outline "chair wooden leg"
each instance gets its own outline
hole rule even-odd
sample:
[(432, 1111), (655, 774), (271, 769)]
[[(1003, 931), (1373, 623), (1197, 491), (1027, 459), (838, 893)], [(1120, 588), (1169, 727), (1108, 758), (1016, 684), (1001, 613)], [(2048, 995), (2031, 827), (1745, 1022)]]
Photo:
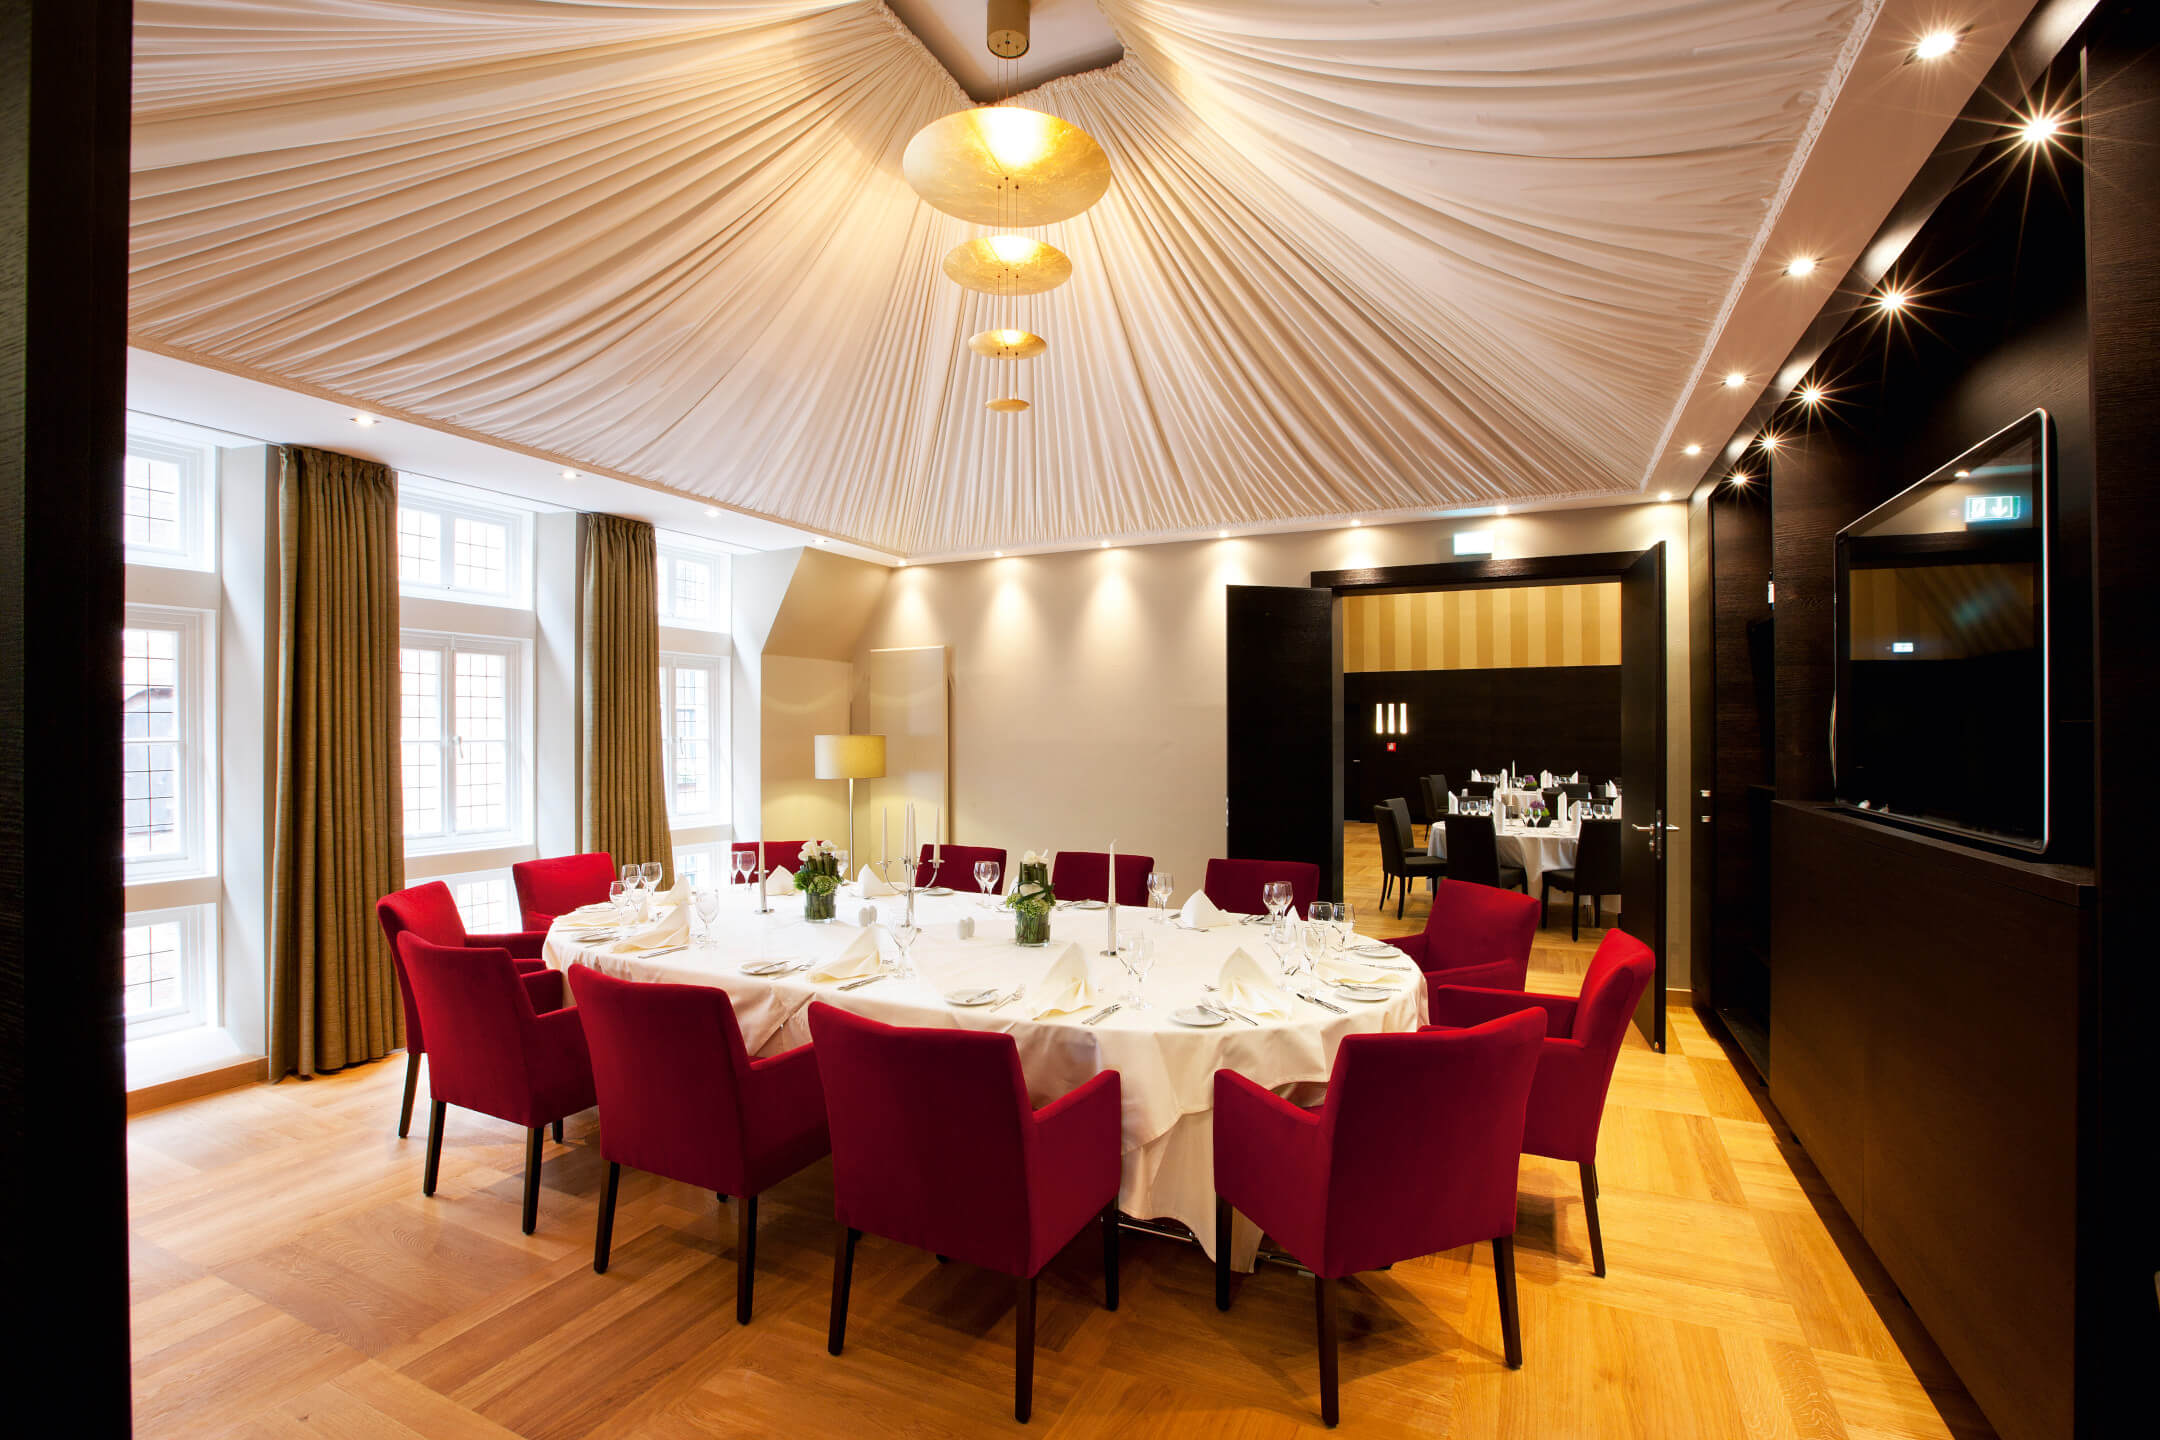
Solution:
[(432, 1196), (436, 1190), (445, 1117), (446, 1103), (439, 1100), (431, 1100), (429, 1134), (423, 1180), (423, 1196)]
[(1102, 1212), (1102, 1231), (1105, 1298), (1106, 1310), (1117, 1311), (1119, 1302), (1120, 1227), (1117, 1202), (1113, 1199)]
[(1494, 1261), (1503, 1334), (1505, 1360), (1509, 1368), (1520, 1368), (1522, 1361), (1519, 1316), (1512, 1235), (1494, 1238)]
[(854, 1252), (861, 1233), (858, 1229), (843, 1226), (836, 1241), (828, 1340), (828, 1353), (837, 1356), (843, 1352)]
[(598, 1212), (594, 1258), (595, 1273), (606, 1273), (610, 1259), (612, 1232), (620, 1175), (620, 1164), (610, 1161), (606, 1181)]
[(1334, 1286), (1329, 1278), (1315, 1276), (1316, 1331), (1318, 1345), (1322, 1419), (1327, 1426), (1334, 1427), (1339, 1421), (1337, 1347), (1338, 1339)]
[(564, 1118), (558, 1117), (552, 1123), (552, 1138), (558, 1144), (564, 1143)]
[(416, 1097), (421, 1058), (419, 1052), (409, 1050), (400, 1116), (397, 1132), (399, 1139), (407, 1138)]
[(1230, 1307), (1232, 1208), (1228, 1201), (1218, 1195), (1216, 1202), (1215, 1248), (1215, 1303), (1218, 1311), (1227, 1311)]
[(1027, 1423), (1031, 1417), (1036, 1322), (1036, 1281), (1034, 1277), (1021, 1277), (1016, 1280), (1015, 1399), (1014, 1411), (1016, 1420), (1021, 1423)]
[(736, 1245), (738, 1256), (736, 1311), (738, 1324), (748, 1325), (751, 1318), (756, 1245), (757, 1211), (757, 1195), (744, 1195), (740, 1200), (736, 1216)]
[(1594, 1161), (1584, 1161), (1579, 1165), (1592, 1253), (1594, 1273), (1599, 1277), (1606, 1276), (1606, 1266), (1597, 1201), (1598, 1187)]
[(523, 1233), (529, 1235), (535, 1233), (544, 1127), (533, 1127), (528, 1131), (524, 1178), (522, 1220)]

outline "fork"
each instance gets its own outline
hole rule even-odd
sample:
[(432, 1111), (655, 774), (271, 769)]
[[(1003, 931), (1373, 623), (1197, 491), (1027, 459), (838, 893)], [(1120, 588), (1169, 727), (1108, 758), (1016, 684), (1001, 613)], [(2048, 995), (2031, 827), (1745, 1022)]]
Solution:
[(1024, 997), (1027, 987), (1023, 984), (988, 1008), (993, 1011), (1003, 1008), (1004, 1006)]
[[(1218, 1001), (1206, 1007), (1239, 1019), (1249, 1025), (1257, 1027), (1259, 1022), (1251, 1017), (1230, 1007), (1225, 1003)], [(1211, 993), (1220, 993), (1216, 985), (1204, 983), (1203, 989)]]

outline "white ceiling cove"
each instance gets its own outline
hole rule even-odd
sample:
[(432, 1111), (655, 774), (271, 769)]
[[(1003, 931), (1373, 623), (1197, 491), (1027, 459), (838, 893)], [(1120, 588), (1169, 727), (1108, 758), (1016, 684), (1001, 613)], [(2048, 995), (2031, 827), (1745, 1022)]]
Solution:
[[(1606, 498), (1656, 485), (1744, 288), (1770, 257), (1772, 227), (1885, 0), (1275, 0), (1104, 0), (1125, 58), (1021, 97), (1083, 126), (1110, 155), (1113, 187), (1091, 212), (1040, 233), (1074, 258), (1073, 281), (1026, 304), (1050, 351), (1025, 363), (977, 358), (965, 347), (986, 309), (940, 274), (941, 256), (976, 231), (921, 204), (900, 176), (900, 151), (920, 125), (970, 102), (884, 4), (780, 0), (137, 0), (131, 343), (912, 558), (1406, 514), (1467, 505)], [(1035, 409), (1012, 417), (982, 409), (1014, 363)]]

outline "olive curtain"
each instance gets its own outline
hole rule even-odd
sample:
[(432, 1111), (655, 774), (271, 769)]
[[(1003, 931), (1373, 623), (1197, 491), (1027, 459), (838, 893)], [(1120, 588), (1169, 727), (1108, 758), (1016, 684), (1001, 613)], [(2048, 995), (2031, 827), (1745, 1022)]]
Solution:
[(381, 1057), (403, 1046), (403, 1027), (392, 963), (374, 916), (375, 901), (403, 885), (396, 481), (382, 464), (304, 447), (281, 447), (278, 516), (281, 587), (278, 613), (275, 843), (272, 881), (271, 1074), (308, 1076)]
[(583, 643), (583, 850), (608, 852), (619, 863), (659, 861), (673, 884), (672, 848), (666, 807), (659, 666), (656, 538), (651, 524), (610, 515), (588, 514), (581, 516)]

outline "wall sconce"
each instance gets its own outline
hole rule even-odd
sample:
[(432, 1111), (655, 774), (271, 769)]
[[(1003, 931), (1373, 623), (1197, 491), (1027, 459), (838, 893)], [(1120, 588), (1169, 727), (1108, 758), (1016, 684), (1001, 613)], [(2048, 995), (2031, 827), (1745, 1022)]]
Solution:
[(1408, 734), (1409, 724), (1408, 707), (1406, 701), (1375, 704), (1375, 734), (1400, 736)]

